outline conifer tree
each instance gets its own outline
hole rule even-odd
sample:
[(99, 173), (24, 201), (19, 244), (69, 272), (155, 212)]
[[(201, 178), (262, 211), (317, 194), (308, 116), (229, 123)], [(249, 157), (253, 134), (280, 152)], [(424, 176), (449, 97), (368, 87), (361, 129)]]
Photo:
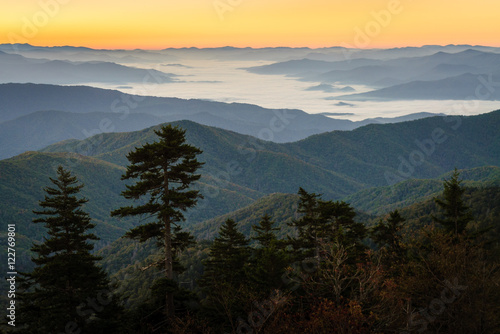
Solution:
[(380, 249), (380, 254), (382, 254), (381, 261), (385, 266), (390, 274), (395, 276), (399, 275), (403, 264), (407, 262), (408, 259), (405, 245), (403, 241), (403, 236), (401, 232), (403, 224), (406, 220), (400, 214), (398, 210), (390, 212), (386, 222), (381, 219), (370, 231), (370, 236)]
[(273, 227), (274, 223), (271, 219), (269, 215), (265, 214), (257, 225), (251, 227), (257, 233), (252, 239), (258, 241), (258, 247), (254, 250), (253, 259), (254, 267), (250, 275), (257, 287), (264, 295), (268, 295), (270, 289), (279, 289), (283, 284), (282, 276), (288, 263), (284, 243), (276, 237), (275, 232), (281, 229)]
[(321, 235), (326, 228), (320, 218), (319, 207), (320, 195), (313, 193), (309, 193), (300, 187), (298, 193), (300, 197), (297, 212), (303, 214), (301, 218), (293, 221), (290, 225), (297, 228), (298, 237), (294, 238), (290, 238), (289, 241), (295, 252), (298, 260), (305, 258), (314, 256), (319, 257), (319, 246), (318, 242)]
[(221, 226), (219, 230), (219, 235), (214, 241), (210, 248), (209, 259), (204, 263), (205, 269), (199, 283), (206, 295), (205, 306), (206, 313), (217, 322), (221, 324), (220, 332), (229, 325), (235, 333), (237, 325), (235, 321), (236, 317), (245, 315), (244, 306), (251, 298), (248, 294), (249, 281), (247, 278), (247, 268), (249, 261), (250, 253), (248, 245), (249, 241), (237, 228), (237, 224), (232, 220), (228, 218)]
[(444, 181), (443, 199), (435, 198), (435, 202), (443, 211), (443, 218), (433, 217), (434, 220), (444, 226), (446, 230), (457, 235), (465, 231), (467, 224), (474, 219), (469, 208), (465, 203), (463, 197), (465, 190), (465, 188), (461, 186), (461, 180), (458, 179), (460, 174), (456, 168), (455, 169), (450, 179)]
[(321, 244), (327, 242), (335, 242), (350, 248), (354, 248), (356, 252), (352, 252), (353, 257), (359, 255), (365, 248), (361, 242), (366, 234), (366, 230), (363, 224), (354, 221), (355, 213), (353, 208), (348, 203), (341, 201), (323, 201), (320, 196), (314, 193), (307, 193), (304, 189), (300, 188), (298, 192), (300, 196), (299, 204), (297, 212), (305, 214), (299, 219), (290, 224), (298, 229), (298, 237), (291, 240), (291, 245), (302, 254), (302, 258), (315, 256), (319, 260), (320, 254)]
[(32, 222), (45, 224), (47, 234), (42, 243), (34, 245), (31, 250), (35, 255), (32, 259), (36, 266), (31, 273), (23, 274), (23, 287), (26, 291), (20, 294), (23, 305), (20, 313), (21, 323), (26, 325), (23, 333), (58, 333), (67, 332), (69, 328), (72, 332), (99, 333), (107, 332), (106, 328), (117, 325), (119, 316), (119, 308), (111, 293), (107, 274), (95, 264), (100, 258), (91, 254), (93, 247), (92, 241), (99, 239), (88, 231), (94, 227), (88, 214), (80, 208), (89, 200), (76, 197), (83, 186), (70, 172), (59, 166), (57, 170), (57, 179), (49, 178), (55, 187), (45, 187), (45, 199), (38, 204), (44, 209), (32, 212), (39, 216)]
[(210, 257), (206, 264), (205, 272), (203, 280), (206, 287), (215, 281), (224, 282), (231, 286), (235, 286), (241, 284), (246, 281), (246, 276), (245, 267), (248, 261), (250, 255), (248, 246), (249, 241), (242, 233), (237, 230), (237, 225), (235, 221), (231, 219), (227, 219), (225, 223), (220, 226), (219, 235), (215, 240), (210, 248)]
[(390, 251), (395, 252), (400, 251), (400, 243), (401, 237), (400, 232), (402, 225), (406, 220), (401, 216), (398, 210), (396, 210), (389, 213), (389, 218), (387, 219), (387, 223), (385, 223), (381, 220), (374, 227), (371, 232), (371, 237), (379, 247), (387, 247)]
[(336, 242), (348, 248), (353, 247), (357, 252), (361, 252), (366, 248), (362, 245), (362, 241), (366, 234), (366, 229), (364, 225), (355, 221), (354, 219), (356, 215), (353, 207), (349, 204), (343, 201), (320, 201), (318, 210), (319, 210), (321, 219), (325, 228), (325, 238), (330, 241)]
[(274, 232), (280, 230), (279, 228), (273, 227), (274, 223), (271, 219), (271, 217), (267, 214), (262, 217), (258, 225), (252, 226), (252, 230), (256, 231), (256, 236), (251, 239), (258, 241), (262, 248), (270, 248), (273, 244), (277, 242), (278, 240)]
[(181, 273), (185, 271), (185, 269), (179, 262), (177, 258), (184, 251), (189, 247), (196, 245), (196, 241), (194, 236), (190, 233), (182, 230), (181, 226), (175, 226), (173, 230), (172, 241), (173, 267), (174, 265), (173, 271), (177, 273)]
[[(201, 177), (195, 172), (204, 164), (195, 159), (197, 155), (203, 152), (199, 149), (186, 143), (185, 130), (169, 124), (155, 131), (159, 141), (137, 148), (126, 156), (130, 163), (126, 171), (121, 180), (134, 179), (139, 179), (134, 185), (126, 185), (127, 189), (121, 193), (125, 198), (137, 200), (144, 197), (148, 199), (146, 203), (141, 205), (122, 207), (112, 212), (111, 216), (141, 216), (154, 217), (155, 221), (137, 226), (127, 233), (127, 237), (137, 239), (142, 242), (154, 238), (163, 249), (164, 253), (163, 265), (165, 272), (165, 279), (170, 282), (174, 279), (173, 270), (172, 227), (185, 219), (183, 212), (197, 203), (197, 199), (202, 197), (197, 190), (189, 190), (189, 186)], [(167, 290), (166, 294), (165, 313), (167, 317), (172, 317), (174, 313), (173, 291)]]

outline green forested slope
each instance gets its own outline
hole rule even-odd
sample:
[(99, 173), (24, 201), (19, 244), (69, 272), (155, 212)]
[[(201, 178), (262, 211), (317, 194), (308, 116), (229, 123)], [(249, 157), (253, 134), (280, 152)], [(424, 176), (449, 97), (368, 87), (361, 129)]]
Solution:
[(255, 235), (250, 227), (257, 224), (266, 213), (280, 228), (278, 236), (284, 237), (288, 234), (293, 233), (293, 229), (286, 225), (298, 216), (296, 212), (299, 196), (294, 194), (283, 194), (277, 193), (261, 198), (248, 206), (240, 209), (195, 225), (189, 228), (192, 233), (200, 239), (207, 239), (212, 240), (217, 235), (220, 225), (228, 219), (232, 219), (238, 222), (239, 230), (247, 236), (251, 236)]
[[(468, 186), (498, 185), (500, 160), (500, 110), (483, 115), (455, 118), (437, 117), (397, 124), (369, 125), (350, 132), (337, 131), (311, 137), (295, 143), (279, 144), (257, 140), (251, 137), (186, 121), (176, 123), (187, 130), (187, 141), (205, 151), (199, 160), (207, 162), (201, 171), (203, 177), (197, 185), (206, 198), (193, 210), (187, 213), (188, 223), (184, 226), (192, 226), (195, 232), (204, 237), (211, 237), (219, 223), (230, 213), (243, 224), (246, 232), (250, 231), (250, 227), (265, 211), (282, 212), (273, 218), (283, 223), (293, 214), (293, 195), (276, 195), (275, 201), (267, 198), (245, 211), (236, 211), (252, 204), (258, 199), (273, 193), (295, 194), (300, 186), (310, 192), (321, 193), (324, 199), (345, 199), (359, 210), (379, 214), (428, 199), (440, 190), (443, 176), (455, 167), (459, 167)], [(26, 266), (29, 262), (28, 250), (32, 241), (41, 240), (43, 228), (30, 223), (39, 200), (43, 198), (43, 188), (49, 184), (49, 178), (54, 176), (57, 165), (61, 164), (73, 171), (85, 185), (82, 194), (90, 199), (85, 208), (97, 224), (96, 233), (101, 239), (97, 246), (101, 248), (120, 237), (132, 226), (140, 223), (139, 219), (118, 221), (109, 217), (109, 211), (128, 203), (119, 195), (125, 185), (120, 179), (127, 161), (124, 155), (136, 147), (156, 139), (151, 128), (136, 132), (103, 134), (80, 141), (66, 141), (51, 146), (42, 152), (28, 152), (10, 159), (0, 161), (0, 220), (3, 226), (9, 223), (17, 223), (20, 242), (18, 257)], [(411, 172), (404, 170), (410, 180), (388, 187), (387, 174), (399, 175), (398, 166), (402, 158), (408, 161), (413, 153), (423, 149), (415, 142), (440, 139), (440, 143), (434, 142), (434, 148), (419, 165), (413, 165)], [(193, 226), (201, 221), (204, 225)]]
[[(352, 131), (336, 131), (313, 136), (298, 142), (286, 144), (278, 144), (256, 140), (251, 137), (186, 121), (175, 122), (187, 130), (188, 141), (205, 151), (201, 158), (206, 162), (205, 173), (227, 173), (232, 182), (266, 193), (279, 192), (293, 192), (300, 186), (310, 185), (310, 189), (332, 198), (339, 198), (371, 186), (391, 185), (412, 178), (435, 178), (457, 167), (463, 169), (486, 166), (500, 166), (500, 110), (476, 116), (433, 117), (414, 121), (392, 124), (367, 125)], [(152, 128), (137, 132), (103, 135), (85, 140), (65, 142), (48, 147), (46, 151), (69, 151), (90, 155), (121, 165), (126, 165), (124, 154), (140, 144), (153, 139)]]
[[(190, 248), (179, 258), (187, 270), (179, 276), (180, 281), (195, 285), (203, 270), (202, 259), (207, 258), (210, 244), (206, 239), (213, 240), (217, 235), (220, 225), (228, 218), (235, 220), (238, 225), (238, 229), (248, 237), (253, 235), (252, 226), (257, 224), (264, 214), (268, 214), (280, 229), (276, 234), (281, 238), (286, 238), (287, 234), (294, 234), (293, 229), (286, 224), (299, 217), (297, 213), (298, 195), (286, 194), (271, 194), (246, 207), (213, 219), (197, 224), (189, 229), (200, 239), (197, 245)], [(148, 288), (158, 274), (157, 270), (140, 271), (141, 268), (154, 261), (160, 256), (157, 249), (150, 243), (142, 244), (126, 239), (120, 239), (99, 251), (104, 258), (102, 262), (104, 267), (120, 282), (120, 291), (127, 292), (127, 301), (131, 306), (135, 303), (147, 300), (150, 292)], [(498, 237), (500, 233), (500, 186), (466, 188), (464, 197), (466, 204), (470, 206), (474, 219), (473, 226), (480, 228), (493, 227), (488, 235)], [(431, 215), (440, 215), (433, 198), (428, 198), (414, 202), (410, 205), (400, 205), (394, 204), (402, 216), (406, 219), (405, 230), (414, 230), (419, 229), (424, 225), (432, 223)], [(355, 220), (363, 222), (369, 227), (376, 223), (381, 219), (387, 219), (387, 211), (377, 217), (358, 212)], [(443, 181), (427, 180), (421, 180), (435, 182), (439, 184), (438, 196), (442, 193)], [(472, 172), (463, 170), (464, 175)]]
[[(343, 199), (358, 209), (371, 214), (384, 214), (395, 209), (408, 206), (434, 197), (442, 192), (442, 179), (449, 179), (450, 173), (446, 173), (434, 179), (413, 179), (401, 182), (392, 186), (384, 186), (365, 189), (348, 196)], [(500, 186), (500, 167), (490, 166), (460, 170), (463, 185), (467, 187), (496, 186)]]
[(476, 116), (432, 117), (414, 121), (393, 124), (369, 125), (350, 131), (337, 131), (313, 136), (298, 142), (284, 145), (290, 153), (310, 163), (354, 178), (359, 182), (376, 186), (393, 184), (392, 180), (401, 181), (411, 178), (434, 178), (457, 167), (465, 169), (489, 165), (500, 166), (500, 110)]
[[(410, 160), (412, 152), (419, 148), (415, 142), (436, 138), (436, 129), (442, 129), (439, 138), (447, 138), (442, 143), (434, 143), (434, 151), (418, 166), (414, 166), (408, 177), (422, 179), (437, 178), (455, 167), (465, 170), (476, 166), (500, 166), (500, 110), (483, 115), (455, 118), (436, 117), (396, 124), (370, 125), (348, 132), (337, 131), (315, 136), (292, 144), (277, 144), (258, 140), (251, 137), (186, 121), (176, 123), (187, 130), (187, 141), (205, 151), (199, 159), (206, 163), (201, 172), (204, 176), (198, 186), (206, 197), (188, 217), (191, 222), (198, 222), (236, 210), (267, 194), (277, 192), (294, 194), (299, 187), (321, 194), (328, 199), (346, 198), (363, 211), (380, 212), (399, 204), (407, 205), (438, 190), (438, 181), (411, 181), (382, 189), (371, 189), (359, 194), (358, 191), (376, 186), (387, 186), (386, 173), (400, 174), (397, 169), (400, 158)], [(124, 155), (136, 147), (155, 140), (154, 127), (136, 132), (103, 134), (80, 141), (66, 141), (48, 147), (43, 154), (30, 152), (10, 159), (0, 161), (0, 214), (4, 222), (23, 222), (26, 226), (25, 236), (40, 238), (38, 230), (30, 225), (31, 212), (42, 195), (42, 190), (58, 164), (65, 165), (79, 175), (87, 186), (83, 194), (92, 200), (86, 205), (91, 216), (99, 222), (98, 229), (105, 229), (102, 240), (113, 241), (134, 223), (130, 221), (117, 222), (108, 217), (108, 211), (123, 204), (123, 199), (118, 195), (125, 185), (119, 180), (127, 161)], [(486, 172), (490, 180), (498, 179), (498, 171), (489, 168)]]
[[(308, 184), (331, 197), (340, 197), (361, 189), (366, 186), (353, 178), (322, 167), (312, 162), (305, 161), (288, 150), (283, 145), (258, 140), (252, 137), (233, 132), (201, 125), (188, 121), (174, 122), (186, 130), (186, 135), (188, 142), (204, 151), (199, 160), (206, 163), (201, 172), (204, 175), (212, 176), (222, 184), (229, 182), (264, 193), (280, 192), (287, 193), (294, 193), (301, 185)], [(140, 131), (127, 133), (111, 133), (92, 137), (83, 141), (66, 141), (50, 146), (42, 151), (51, 152), (75, 152), (125, 166), (127, 162), (125, 155), (136, 147), (155, 140), (154, 131), (155, 127)]]
[[(94, 232), (101, 238), (96, 245), (99, 249), (124, 235), (132, 227), (143, 222), (140, 218), (133, 218), (119, 219), (110, 217), (110, 211), (119, 207), (131, 204), (119, 194), (125, 189), (125, 183), (120, 179), (126, 168), (105, 161), (72, 153), (51, 153), (27, 152), (13, 158), (0, 161), (0, 222), (5, 232), (7, 224), (16, 224), (17, 238), (21, 241), (17, 244), (18, 270), (25, 270), (31, 266), (29, 251), (33, 242), (40, 242), (45, 232), (43, 225), (30, 223), (34, 217), (32, 210), (39, 210), (38, 201), (44, 198), (44, 188), (50, 185), (49, 177), (54, 177), (58, 165), (62, 165), (71, 170), (85, 186), (82, 190), (81, 194), (90, 200), (83, 207), (90, 215), (96, 225)], [(201, 201), (196, 209), (187, 213), (188, 222), (202, 221), (211, 218), (236, 210), (251, 203), (263, 194), (228, 182), (223, 184), (209, 177), (205, 177), (196, 185), (205, 195), (205, 199)]]

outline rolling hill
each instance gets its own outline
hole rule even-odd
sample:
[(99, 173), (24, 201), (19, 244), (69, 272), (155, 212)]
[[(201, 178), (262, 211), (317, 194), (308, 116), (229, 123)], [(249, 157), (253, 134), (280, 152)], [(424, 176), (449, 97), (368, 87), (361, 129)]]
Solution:
[[(226, 103), (198, 100), (187, 100), (175, 98), (146, 97), (122, 93), (118, 91), (101, 89), (83, 86), (63, 86), (36, 84), (0, 84), (0, 142), (4, 147), (0, 154), (0, 159), (10, 157), (28, 150), (35, 150), (64, 139), (82, 139), (98, 133), (113, 131), (117, 132), (141, 130), (149, 126), (180, 120), (189, 120), (202, 124), (221, 128), (276, 142), (290, 142), (306, 138), (311, 135), (336, 130), (350, 130), (369, 123), (390, 122), (397, 122), (403, 119), (369, 119), (357, 122), (330, 118), (323, 115), (312, 115), (299, 110), (267, 109), (255, 105), (236, 103)], [(406, 119), (415, 119), (431, 115), (418, 113), (414, 115), (407, 115)]]
[(156, 116), (145, 114), (131, 114), (124, 118), (115, 113), (91, 112), (93, 113), (74, 113), (51, 110), (47, 111), (41, 111), (19, 117), (13, 120), (7, 121), (0, 123), (0, 159), (7, 158), (20, 154), (26, 151), (32, 151), (41, 149), (49, 145), (68, 139), (84, 139), (102, 132), (123, 132), (132, 131), (149, 127), (158, 124), (163, 123), (164, 119)]
[[(263, 193), (281, 192), (286, 193), (294, 193), (302, 184), (310, 184), (333, 196), (338, 197), (360, 189), (366, 186), (349, 177), (307, 162), (302, 159), (287, 152), (285, 145), (260, 140), (233, 132), (202, 125), (188, 121), (175, 122), (187, 131), (187, 140), (192, 144), (201, 148), (204, 152), (199, 159), (206, 162), (202, 173), (211, 176), (223, 184), (229, 182)], [(47, 147), (43, 152), (72, 152), (89, 156), (123, 166), (127, 164), (125, 155), (135, 147), (156, 138), (154, 127), (140, 131), (128, 133), (107, 133), (81, 141), (76, 140), (63, 142)]]
[[(411, 208), (421, 203), (425, 203), (435, 209), (432, 203), (434, 197), (438, 197), (443, 192), (443, 179), (449, 179), (452, 173), (448, 172), (435, 179), (414, 179), (401, 182), (393, 186), (375, 187), (359, 191), (342, 199), (357, 210), (357, 221), (366, 222), (377, 216), (385, 216), (391, 211), (398, 209), (404, 209), (412, 219), (418, 218), (411, 215)], [(238, 222), (239, 230), (247, 236), (253, 236), (251, 226), (256, 225), (264, 215), (268, 214), (280, 229), (277, 234), (280, 238), (294, 234), (294, 229), (286, 225), (297, 218), (297, 205), (300, 197), (295, 194), (286, 194), (276, 193), (261, 198), (247, 206), (232, 212), (190, 226), (189, 230), (201, 240), (212, 239), (216, 236), (220, 225), (228, 219), (232, 219)], [(475, 189), (470, 191), (479, 193), (484, 189), (500, 189), (500, 167), (487, 167), (459, 170), (463, 186), (469, 189)]]
[[(310, 187), (313, 191), (322, 193), (331, 198), (340, 198), (366, 187), (390, 185), (412, 178), (435, 178), (457, 167), (464, 169), (485, 166), (500, 166), (500, 110), (481, 115), (465, 117), (434, 117), (394, 124), (372, 124), (350, 131), (337, 131), (316, 135), (294, 143), (278, 144), (259, 140), (232, 132), (200, 125), (187, 120), (177, 123), (187, 130), (187, 138), (194, 145), (205, 151), (201, 158), (207, 162), (205, 173), (218, 173), (225, 172), (232, 182), (265, 193), (279, 192), (294, 193), (300, 187)], [(136, 146), (154, 138), (153, 129), (147, 129), (137, 132), (116, 134), (110, 133), (80, 141), (63, 142), (46, 148), (46, 152), (72, 152), (87, 155), (120, 165), (126, 165), (125, 154)]]
[[(279, 144), (260, 140), (233, 132), (186, 121), (174, 123), (186, 129), (188, 141), (204, 151), (199, 160), (207, 163), (201, 171), (203, 176), (197, 186), (206, 198), (187, 214), (187, 227), (240, 209), (267, 195), (274, 193), (295, 194), (300, 186), (309, 191), (323, 194), (325, 199), (347, 199), (362, 210), (380, 212), (427, 198), (437, 192), (441, 176), (455, 167), (462, 169), (474, 169), (467, 174), (467, 179), (492, 182), (498, 181), (498, 168), (500, 164), (500, 110), (483, 115), (457, 118), (435, 117), (394, 124), (367, 125), (352, 131), (336, 131), (314, 136), (295, 143)], [(83, 195), (92, 200), (85, 206), (97, 224), (97, 231), (102, 238), (101, 247), (117, 238), (139, 221), (119, 221), (108, 216), (110, 210), (125, 203), (119, 194), (125, 187), (120, 178), (127, 163), (125, 154), (141, 144), (155, 140), (154, 127), (142, 131), (100, 134), (83, 140), (69, 140), (52, 145), (41, 152), (28, 152), (0, 162), (0, 219), (4, 224), (13, 223), (19, 224), (22, 236), (28, 240), (38, 240), (41, 236), (42, 227), (30, 224), (37, 201), (43, 197), (43, 189), (54, 175), (57, 165), (62, 164), (74, 171), (86, 186)], [(411, 162), (418, 150), (422, 150), (423, 160), (416, 165), (404, 165), (401, 161)], [(430, 138), (440, 139), (430, 146)], [(434, 181), (421, 181), (411, 179), (438, 179)], [(442, 130), (436, 138), (436, 129)], [(387, 175), (392, 175), (393, 179), (387, 179)]]
[[(196, 208), (188, 212), (185, 226), (201, 237), (213, 237), (215, 228), (226, 218), (234, 218), (240, 221), (245, 232), (265, 213), (271, 213), (277, 222), (284, 224), (295, 215), (296, 193), (300, 186), (311, 192), (322, 193), (324, 199), (347, 199), (355, 208), (378, 213), (427, 200), (439, 191), (442, 175), (456, 167), (468, 170), (463, 173), (469, 185), (498, 185), (500, 164), (500, 110), (486, 114), (467, 117), (434, 117), (394, 124), (367, 125), (352, 131), (337, 131), (313, 136), (295, 143), (277, 144), (229, 131), (186, 121), (174, 123), (187, 130), (187, 141), (205, 151), (199, 159), (207, 163), (201, 171), (203, 176), (196, 186), (206, 197)], [(96, 232), (101, 238), (97, 248), (107, 247), (133, 226), (139, 224), (141, 220), (131, 219), (118, 220), (109, 217), (109, 211), (127, 203), (119, 194), (125, 187), (120, 178), (127, 164), (125, 154), (141, 144), (155, 140), (154, 127), (142, 131), (100, 134), (83, 140), (68, 140), (50, 146), (40, 152), (28, 152), (9, 159), (0, 160), (0, 220), (3, 224), (16, 223), (20, 242), (18, 246), (20, 268), (30, 266), (29, 249), (32, 241), (40, 240), (43, 235), (43, 227), (29, 223), (33, 217), (32, 210), (37, 208), (37, 201), (43, 198), (43, 187), (49, 185), (49, 177), (55, 176), (55, 168), (61, 164), (72, 170), (86, 186), (82, 194), (91, 200), (85, 207), (97, 225)], [(409, 174), (408, 165), (401, 169), (401, 158), (408, 162), (415, 160), (417, 149), (422, 151), (423, 160), (411, 166), (413, 170)], [(398, 182), (388, 184), (387, 173), (392, 173)], [(421, 214), (423, 209), (417, 207), (412, 212)]]
[[(437, 196), (443, 191), (443, 179), (449, 179), (452, 173), (446, 173), (434, 179), (413, 179), (401, 182), (391, 186), (375, 187), (363, 190), (342, 199), (356, 208), (369, 214), (376, 215), (382, 215), (398, 208), (410, 206), (416, 203), (425, 201)], [(493, 187), (500, 187), (500, 167), (487, 166), (463, 170), (460, 170), (460, 177), (463, 181), (463, 185), (468, 188)]]

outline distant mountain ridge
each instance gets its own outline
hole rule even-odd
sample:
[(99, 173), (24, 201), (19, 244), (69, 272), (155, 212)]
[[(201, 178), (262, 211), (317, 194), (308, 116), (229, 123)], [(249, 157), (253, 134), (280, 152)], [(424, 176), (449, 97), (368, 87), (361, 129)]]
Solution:
[[(500, 53), (474, 49), (468, 49), (453, 53), (440, 51), (430, 55), (402, 57), (393, 59), (382, 59), (362, 58), (331, 61), (304, 59), (292, 60), (254, 67), (245, 68), (249, 72), (261, 74), (277, 74), (291, 76), (303, 81), (320, 82), (325, 85), (329, 83), (356, 84), (366, 85), (378, 88), (367, 93), (352, 94), (331, 97), (326, 99), (351, 100), (429, 100), (500, 100)], [(481, 92), (477, 94), (478, 88), (482, 84)]]
[(439, 80), (429, 81), (414, 81), (364, 93), (345, 95), (337, 98), (350, 101), (383, 100), (483, 100), (489, 100), (500, 101), (500, 71), (497, 72), (486, 74), (474, 74), (468, 73)]
[(10, 157), (28, 150), (37, 150), (59, 141), (69, 139), (84, 139), (101, 132), (118, 132), (135, 131), (166, 122), (181, 120), (189, 120), (277, 142), (291, 142), (306, 138), (311, 135), (336, 130), (349, 130), (371, 123), (395, 122), (432, 116), (433, 114), (423, 113), (392, 119), (376, 118), (357, 122), (335, 119), (320, 115), (311, 115), (299, 110), (268, 109), (248, 104), (216, 102), (173, 98), (147, 97), (127, 94), (117, 91), (81, 86), (62, 86), (38, 84), (0, 84), (0, 155), (0, 159)]
[(0, 82), (7, 83), (24, 83), (28, 82), (37, 83), (60, 84), (76, 84), (84, 82), (119, 83), (136, 82), (140, 83), (154, 79), (163, 82), (172, 82), (174, 75), (151, 69), (143, 69), (121, 65), (114, 62), (94, 61), (90, 61), (76, 62), (68, 60), (55, 60), (32, 58), (27, 58), (18, 54), (10, 54), (0, 51), (0, 71), (2, 75), (0, 78)]
[(51, 144), (67, 139), (85, 139), (98, 133), (111, 131), (120, 132), (127, 132), (148, 127), (165, 122), (162, 118), (146, 114), (132, 114), (128, 116), (126, 121), (123, 121), (118, 114), (97, 112), (87, 113), (72, 113), (52, 110), (35, 112), (0, 124), (0, 159), (8, 158), (27, 151), (32, 151), (41, 149)]

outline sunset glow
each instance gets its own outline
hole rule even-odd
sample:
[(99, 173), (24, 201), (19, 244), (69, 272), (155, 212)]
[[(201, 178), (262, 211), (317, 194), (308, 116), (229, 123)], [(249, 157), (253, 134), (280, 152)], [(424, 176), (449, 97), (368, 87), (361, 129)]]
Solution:
[(170, 47), (215, 47), (229, 45), (239, 47), (291, 46), (296, 47), (323, 47), (343, 45), (365, 48), (378, 47), (418, 46), (428, 44), (477, 44), (499, 46), (500, 21), (497, 16), (500, 11), (500, 3), (496, 0), (443, 0), (438, 2), (427, 0), (362, 0), (358, 1), (318, 0), (307, 1), (289, 0), (203, 0), (177, 1), (167, 0), (127, 1), (109, 0), (105, 1), (89, 0), (47, 0), (31, 1), (24, 0), (5, 4), (0, 15), (0, 43), (25, 43), (50, 46), (65, 45), (84, 46), (96, 48), (133, 48), (160, 49)]

